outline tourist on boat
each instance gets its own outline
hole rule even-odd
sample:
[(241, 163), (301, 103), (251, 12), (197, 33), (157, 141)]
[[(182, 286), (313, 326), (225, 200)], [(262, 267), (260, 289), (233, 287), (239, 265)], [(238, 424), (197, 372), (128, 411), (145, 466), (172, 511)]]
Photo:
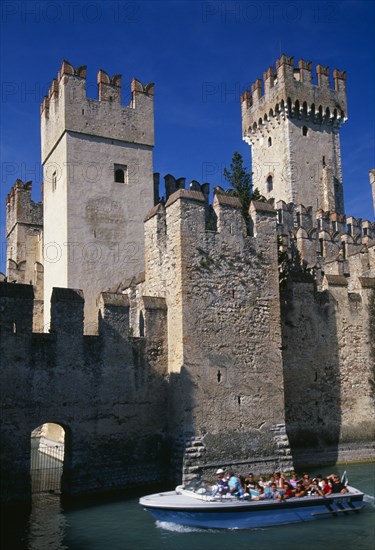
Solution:
[(292, 485), (287, 481), (285, 479), (284, 486), (284, 491), (282, 496), (283, 500), (290, 498), (292, 498), (294, 495), (294, 489)]
[(327, 478), (323, 478), (321, 482), (322, 489), (324, 493), (325, 496), (327, 496), (332, 493), (332, 489), (329, 483)]
[(251, 497), (255, 500), (264, 500), (266, 497), (264, 490), (265, 489), (261, 486), (257, 486), (256, 491), (257, 489), (258, 495), (259, 496)]
[(267, 481), (265, 476), (260, 476), (258, 481), (258, 485), (264, 489), (268, 486), (267, 483)]
[(298, 497), (302, 497), (306, 495), (306, 490), (304, 486), (302, 485), (301, 481), (298, 481), (296, 487), (296, 488), (294, 491), (294, 496)]
[(312, 496), (325, 496), (324, 491), (321, 489), (317, 480), (313, 480), (312, 484), (309, 486), (308, 490), (308, 494), (310, 494)]
[(282, 494), (277, 488), (277, 487), (276, 483), (272, 483), (270, 487), (271, 490), (267, 493), (266, 498), (269, 499), (274, 499), (281, 500), (282, 498)]
[(344, 493), (348, 492), (347, 488), (345, 487), (344, 483), (341, 482), (340, 477), (336, 474), (332, 474), (327, 478), (331, 481), (332, 493)]
[(279, 472), (278, 472), (276, 473), (275, 474), (275, 482), (278, 489), (284, 490), (284, 485), (285, 479), (283, 475)]
[(251, 489), (255, 489), (257, 484), (256, 483), (253, 473), (249, 473), (247, 477), (245, 479), (245, 491), (246, 489), (249, 493)]
[(312, 481), (312, 480), (309, 474), (307, 473), (303, 473), (302, 479), (300, 480), (302, 484), (306, 489), (311, 485)]
[(320, 474), (318, 474), (313, 480), (313, 481), (317, 480), (320, 488), (323, 489), (322, 480), (323, 480), (323, 476)]
[(228, 483), (230, 494), (237, 497), (244, 497), (244, 490), (238, 477), (236, 476), (232, 470), (228, 471), (228, 476), (229, 478)]
[(295, 490), (297, 483), (298, 479), (296, 471), (291, 473), (291, 478), (289, 479), (289, 483)]
[(221, 496), (225, 495), (228, 491), (229, 489), (228, 485), (228, 481), (225, 479), (224, 474), (225, 473), (223, 469), (219, 468), (216, 472), (216, 484), (213, 489), (212, 495), (213, 497), (217, 496)]
[(276, 479), (274, 474), (271, 474), (269, 477), (269, 479), (267, 483), (267, 486), (270, 487), (274, 483), (276, 483)]

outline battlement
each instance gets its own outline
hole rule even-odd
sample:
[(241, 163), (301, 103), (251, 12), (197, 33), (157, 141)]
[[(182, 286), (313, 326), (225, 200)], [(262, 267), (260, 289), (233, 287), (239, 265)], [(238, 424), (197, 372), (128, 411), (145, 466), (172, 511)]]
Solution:
[(38, 226), (42, 229), (43, 221), (43, 202), (35, 202), (31, 199), (32, 183), (31, 181), (24, 182), (18, 178), (6, 198), (7, 211), (6, 220), (6, 233), (8, 237), (16, 223), (20, 223)]
[[(146, 251), (154, 246), (156, 233), (156, 242), (162, 247), (166, 247), (166, 241), (175, 239), (179, 231), (198, 241), (204, 239), (220, 248), (220, 241), (236, 242), (236, 248), (242, 249), (246, 240), (250, 239), (241, 210), (241, 204), (238, 198), (223, 193), (219, 190), (215, 189), (213, 205), (208, 205), (206, 192), (208, 184), (201, 185), (195, 181), (190, 184), (190, 189), (181, 188), (170, 195), (165, 205), (161, 204), (157, 205), (150, 210), (145, 219), (146, 245)], [(251, 230), (254, 237), (258, 235), (264, 237), (276, 234), (276, 212), (270, 204), (262, 202), (252, 202), (249, 210), (251, 222)], [(210, 213), (210, 220), (216, 220), (212, 225), (207, 223), (207, 209)], [(259, 238), (259, 247), (264, 246)]]
[(137, 143), (152, 146), (154, 142), (153, 125), (153, 106), (154, 84), (150, 83), (144, 86), (138, 79), (134, 78), (131, 83), (131, 90), (132, 98), (129, 106), (121, 106), (121, 75), (117, 74), (111, 77), (102, 68), (97, 72), (98, 99), (91, 99), (86, 96), (86, 65), (75, 68), (67, 61), (63, 61), (57, 77), (53, 79), (47, 94), (44, 98), (41, 107), (42, 143), (42, 158), (44, 163), (52, 148), (65, 131), (77, 132), (112, 139)]
[[(329, 264), (330, 273), (350, 272), (349, 264), (343, 266), (343, 262), (349, 262), (353, 265), (356, 272), (367, 272), (370, 268), (369, 252), (375, 249), (375, 223), (367, 220), (358, 219), (334, 212), (326, 212), (320, 209), (313, 213), (311, 208), (306, 208), (302, 205), (286, 204), (280, 200), (276, 205), (278, 217), (277, 232), (282, 250), (288, 251), (291, 257), (298, 251), (298, 260), (302, 269), (313, 268), (318, 266), (322, 269)], [(363, 257), (359, 266), (350, 258), (359, 254)], [(371, 269), (375, 269), (375, 264)]]
[(317, 84), (313, 84), (312, 71), (312, 63), (300, 59), (296, 68), (294, 64), (294, 58), (283, 55), (276, 62), (276, 70), (271, 66), (263, 75), (263, 80), (259, 78), (251, 85), (251, 89), (244, 92), (241, 97), (242, 115), (242, 128), (244, 137), (249, 136), (258, 132), (263, 132), (268, 124), (274, 125), (282, 119), (291, 118), (304, 119), (316, 124), (327, 124), (338, 128), (347, 120), (346, 79), (346, 73), (335, 69), (333, 73), (334, 88), (330, 87), (329, 68), (319, 64), (316, 66)]

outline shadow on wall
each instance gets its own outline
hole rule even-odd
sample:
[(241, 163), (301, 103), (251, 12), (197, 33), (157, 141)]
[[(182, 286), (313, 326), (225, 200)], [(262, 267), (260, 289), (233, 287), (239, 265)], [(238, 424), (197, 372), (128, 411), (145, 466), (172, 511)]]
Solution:
[(281, 304), (285, 406), (286, 429), (290, 444), (295, 467), (323, 464), (333, 464), (337, 461), (341, 422), (340, 373), (338, 341), (336, 323), (336, 302), (327, 291), (317, 293), (312, 277), (304, 273), (295, 273), (290, 278), (286, 286), (281, 293)]

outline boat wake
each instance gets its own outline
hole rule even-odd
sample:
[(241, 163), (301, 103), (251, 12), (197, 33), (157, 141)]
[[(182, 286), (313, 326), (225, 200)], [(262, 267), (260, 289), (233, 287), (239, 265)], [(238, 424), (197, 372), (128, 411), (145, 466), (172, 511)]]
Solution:
[(215, 531), (213, 530), (200, 528), (196, 527), (186, 526), (170, 522), (160, 521), (156, 521), (156, 526), (161, 529), (170, 531), (175, 532), (183, 533), (198, 532), (202, 532)]
[(363, 500), (367, 505), (369, 508), (374, 509), (375, 509), (375, 497), (371, 495), (365, 494)]

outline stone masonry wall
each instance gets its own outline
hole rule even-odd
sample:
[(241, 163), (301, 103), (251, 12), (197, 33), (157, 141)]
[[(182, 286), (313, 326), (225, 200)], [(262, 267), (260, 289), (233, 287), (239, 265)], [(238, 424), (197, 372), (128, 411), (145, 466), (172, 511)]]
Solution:
[(168, 310), (168, 368), (170, 375), (170, 390), (169, 432), (187, 441), (188, 449), (204, 446), (204, 452), (189, 452), (189, 466), (192, 473), (209, 472), (219, 465), (244, 465), (260, 470), (291, 466), (287, 439), (283, 434), (284, 418), (283, 381), (280, 349), (281, 345), (277, 258), (275, 235), (275, 212), (268, 204), (253, 204), (251, 212), (254, 228), (254, 237), (247, 236), (238, 200), (231, 197), (216, 195), (214, 205), (217, 218), (217, 231), (205, 231), (205, 201), (203, 195), (196, 191), (179, 190), (170, 197), (165, 209), (161, 206), (154, 209), (146, 220), (146, 251), (144, 292), (149, 295), (164, 296)]
[(364, 282), (353, 290), (355, 274), (350, 278), (338, 275), (328, 275), (324, 277), (322, 288), (319, 292), (313, 279), (310, 275), (295, 273), (289, 280), (288, 286), (282, 293), (282, 315), (283, 355), (287, 433), (289, 437), (296, 466), (326, 462), (333, 463), (343, 458), (353, 460), (374, 456), (373, 442), (375, 434), (372, 420), (375, 414), (373, 389), (374, 377), (374, 358), (370, 327), (374, 323), (375, 313), (371, 308), (375, 287), (375, 278), (359, 278)]
[[(100, 301), (100, 332), (98, 336), (83, 336), (83, 300), (81, 292), (68, 289), (54, 289), (52, 300), (52, 316), (51, 334), (32, 334), (33, 291), (30, 285), (0, 283), (1, 312), (0, 379), (2, 410), (1, 437), (1, 500), (27, 500), (30, 496), (30, 433), (41, 424), (52, 422), (61, 425), (65, 431), (65, 453), (62, 489), (66, 495), (106, 490), (168, 479), (169, 444), (166, 430), (167, 420), (165, 364), (166, 344), (162, 330), (157, 335), (150, 330), (147, 342), (144, 338), (129, 338), (129, 308), (124, 296), (104, 293)], [(145, 307), (145, 324), (155, 325), (155, 310)]]

